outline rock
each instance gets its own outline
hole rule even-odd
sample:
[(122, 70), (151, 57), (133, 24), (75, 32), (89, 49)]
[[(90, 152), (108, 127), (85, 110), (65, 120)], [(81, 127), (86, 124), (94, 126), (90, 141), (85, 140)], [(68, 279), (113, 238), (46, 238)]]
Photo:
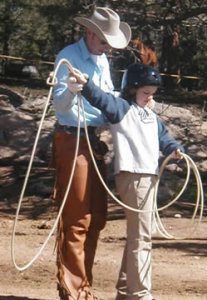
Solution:
[(177, 218), (182, 218), (182, 215), (180, 214), (175, 214), (174, 217)]

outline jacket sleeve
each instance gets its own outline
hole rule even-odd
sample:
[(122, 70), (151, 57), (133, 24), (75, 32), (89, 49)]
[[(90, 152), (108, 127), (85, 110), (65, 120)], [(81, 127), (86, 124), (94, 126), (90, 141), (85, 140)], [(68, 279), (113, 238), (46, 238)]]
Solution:
[(169, 155), (174, 151), (177, 149), (180, 149), (181, 151), (181, 152), (185, 153), (185, 151), (184, 147), (173, 138), (169, 133), (166, 127), (162, 121), (157, 117), (158, 127), (158, 132), (159, 140), (160, 150), (165, 156)]
[(90, 80), (89, 80), (87, 84), (84, 87), (82, 91), (82, 95), (94, 106), (101, 110), (102, 112), (106, 117), (110, 123), (114, 124), (120, 122), (129, 109), (130, 108), (130, 104), (124, 99), (119, 97), (115, 97), (113, 94), (105, 92), (98, 87)]

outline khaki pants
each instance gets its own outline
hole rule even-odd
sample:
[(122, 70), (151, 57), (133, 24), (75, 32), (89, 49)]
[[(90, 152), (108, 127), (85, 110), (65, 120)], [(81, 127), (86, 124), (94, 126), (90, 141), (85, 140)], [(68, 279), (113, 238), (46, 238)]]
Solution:
[[(117, 295), (116, 300), (136, 300), (140, 299), (147, 300), (152, 300), (151, 289), (151, 252), (152, 244), (151, 240), (152, 218), (152, 213), (148, 212), (140, 213), (134, 212), (128, 209), (125, 209), (125, 213), (127, 222), (127, 239), (123, 255), (119, 278), (117, 284)], [(134, 208), (152, 211), (153, 207), (153, 197), (154, 187), (157, 177), (152, 175), (139, 174), (126, 172), (120, 172), (116, 177), (116, 183), (117, 191), (124, 203)]]
[[(93, 299), (93, 297), (90, 298), (90, 287), (92, 283), (92, 269), (100, 231), (104, 228), (106, 222), (107, 210), (107, 201), (106, 192), (97, 175), (92, 162), (85, 137), (81, 137), (79, 151), (74, 175), (69, 193), (59, 224), (57, 242), (57, 266), (58, 270), (57, 275), (59, 283), (59, 287), (60, 291), (67, 295), (64, 299)], [(57, 131), (54, 136), (53, 151), (53, 160), (56, 171), (55, 198), (59, 206), (61, 204), (67, 187), (75, 152), (76, 135), (70, 133)], [(99, 169), (104, 176), (104, 161), (99, 161)], [(81, 298), (81, 294), (86, 295)]]

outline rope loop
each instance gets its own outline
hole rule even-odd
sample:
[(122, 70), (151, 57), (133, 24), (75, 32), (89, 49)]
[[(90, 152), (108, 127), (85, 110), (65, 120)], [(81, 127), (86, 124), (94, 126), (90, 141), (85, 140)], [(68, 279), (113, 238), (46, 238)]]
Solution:
[(56, 76), (55, 78), (55, 73), (54, 72), (50, 72), (50, 73), (46, 81), (47, 85), (52, 86), (52, 87), (56, 85), (58, 82)]

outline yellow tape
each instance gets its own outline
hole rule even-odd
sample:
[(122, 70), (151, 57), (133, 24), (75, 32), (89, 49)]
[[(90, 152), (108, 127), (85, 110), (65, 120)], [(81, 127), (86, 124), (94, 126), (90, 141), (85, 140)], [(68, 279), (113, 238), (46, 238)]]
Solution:
[[(34, 60), (26, 59), (21, 57), (17, 57), (4, 55), (0, 55), (0, 58), (5, 59), (9, 59), (18, 60), (34, 62), (44, 64), (54, 65), (54, 62), (45, 61), (39, 60)], [(159, 73), (163, 76), (179, 78), (182, 79), (180, 78), (185, 78), (189, 79), (198, 80), (202, 79), (201, 77), (184, 75), (180, 76), (182, 75), (175, 74)], [(123, 72), (126, 70), (113, 70), (116, 72)]]
[(165, 76), (172, 77), (181, 78), (179, 79), (184, 78), (192, 79), (199, 80), (203, 78), (195, 76), (181, 75), (183, 76), (176, 74), (170, 74), (164, 73), (160, 73), (160, 75)]
[(44, 64), (48, 64), (53, 65), (54, 63), (55, 62), (44, 61), (38, 60), (34, 60), (26, 59), (21, 57), (17, 57), (4, 55), (0, 55), (0, 58), (7, 59), (17, 60), (26, 61), (40, 63)]

